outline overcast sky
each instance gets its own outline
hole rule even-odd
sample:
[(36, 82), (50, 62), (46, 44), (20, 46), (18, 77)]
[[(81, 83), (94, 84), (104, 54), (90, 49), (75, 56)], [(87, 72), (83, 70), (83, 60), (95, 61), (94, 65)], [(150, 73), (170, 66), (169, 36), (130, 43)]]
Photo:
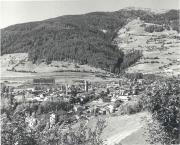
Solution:
[(34, 1), (4, 1), (0, 0), (0, 28), (3, 28), (13, 24), (28, 22), (33, 21), (38, 21), (63, 15), (74, 14), (81, 14), (96, 11), (114, 11), (119, 10), (126, 7), (139, 7), (143, 8), (162, 9), (176, 9), (180, 8), (179, 4), (180, 0), (70, 0), (48, 1)]

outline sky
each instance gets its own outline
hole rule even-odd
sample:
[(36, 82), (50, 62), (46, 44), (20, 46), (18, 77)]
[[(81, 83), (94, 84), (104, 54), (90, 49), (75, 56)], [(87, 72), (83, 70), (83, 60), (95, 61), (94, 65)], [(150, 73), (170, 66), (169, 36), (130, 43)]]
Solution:
[(123, 8), (130, 7), (150, 8), (153, 9), (180, 9), (180, 0), (66, 0), (52, 1), (48, 1), (38, 0), (40, 1), (32, 0), (21, 1), (13, 0), (15, 1), (0, 0), (0, 28), (4, 28), (10, 25), (27, 22), (36, 21), (57, 17), (63, 15), (83, 14), (85, 13), (97, 11), (115, 11), (119, 10)]

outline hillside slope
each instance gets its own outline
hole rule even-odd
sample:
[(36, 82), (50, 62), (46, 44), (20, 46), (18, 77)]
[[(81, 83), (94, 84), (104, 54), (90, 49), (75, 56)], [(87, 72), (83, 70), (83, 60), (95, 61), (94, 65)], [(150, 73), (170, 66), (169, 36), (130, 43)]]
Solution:
[(0, 57), (1, 70), (1, 74), (2, 72), (3, 76), (7, 76), (8, 71), (14, 72), (18, 72), (18, 73), (22, 72), (27, 73), (35, 73), (60, 72), (66, 71), (79, 72), (104, 72), (103, 70), (93, 67), (87, 65), (81, 65), (68, 61), (52, 61), (51, 64), (47, 64), (44, 62), (42, 62), (34, 64), (30, 61), (28, 59), (28, 54), (26, 53), (14, 53), (12, 54), (4, 54), (4, 55)]
[[(176, 75), (180, 74), (180, 36), (178, 32), (174, 30), (170, 29), (164, 28), (164, 26), (162, 25), (151, 23), (147, 23), (139, 19), (134, 19), (134, 20), (130, 22), (118, 31), (118, 35), (115, 39), (115, 42), (121, 50), (125, 53), (133, 49), (138, 50), (142, 50), (143, 54), (143, 57), (131, 67), (126, 71), (131, 72), (137, 72), (148, 73), (164, 75), (173, 76), (171, 75)], [(153, 26), (155, 28), (163, 28), (159, 31), (155, 32), (150, 32), (146, 29)]]
[[(121, 141), (125, 142), (127, 141), (123, 141), (123, 140), (132, 135), (138, 131), (142, 130), (142, 129), (146, 124), (146, 122), (142, 120), (145, 118), (149, 118), (151, 117), (149, 113), (145, 112), (140, 112), (142, 113), (139, 113), (132, 115), (116, 116), (100, 117), (100, 119), (105, 119), (107, 127), (106, 125), (106, 127), (103, 131), (101, 135), (101, 137), (104, 141), (104, 145), (115, 145), (120, 143)], [(88, 127), (93, 128), (94, 128), (98, 118), (91, 118), (88, 123)], [(134, 139), (131, 141), (134, 143), (137, 141)], [(141, 139), (142, 142), (144, 140), (145, 144), (146, 143), (145, 139)], [(142, 135), (141, 135), (141, 137), (146, 137)], [(148, 143), (144, 145), (149, 145)], [(142, 131), (141, 133), (143, 133)]]
[(123, 58), (123, 54), (121, 50), (118, 49), (117, 45), (112, 44), (113, 39), (116, 37), (118, 30), (130, 21), (138, 17), (142, 20), (149, 23), (164, 24), (169, 27), (179, 32), (178, 21), (179, 23), (179, 11), (175, 10), (168, 11), (164, 13), (159, 14), (144, 10), (128, 9), (123, 9), (115, 12), (97, 12), (81, 15), (73, 15), (63, 16), (55, 18), (42, 21), (13, 25), (1, 30), (2, 37), (1, 50), (1, 55), (5, 54), (14, 53), (28, 53), (28, 58), (34, 63), (39, 61), (44, 60), (49, 64), (52, 60), (65, 61), (72, 60), (80, 64), (87, 64), (91, 66), (98, 67), (103, 69), (110, 70), (117, 62), (119, 58)]

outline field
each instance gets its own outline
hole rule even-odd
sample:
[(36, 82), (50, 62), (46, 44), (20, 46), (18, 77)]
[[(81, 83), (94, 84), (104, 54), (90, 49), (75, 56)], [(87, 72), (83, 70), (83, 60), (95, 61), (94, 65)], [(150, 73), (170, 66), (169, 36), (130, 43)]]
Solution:
[(2, 71), (3, 75), (6, 75), (6, 71), (20, 72), (29, 73), (53, 72), (72, 71), (77, 71), (84, 72), (82, 71), (95, 72), (104, 72), (104, 71), (98, 68), (93, 67), (86, 65), (80, 65), (76, 63), (68, 61), (52, 61), (52, 63), (51, 64), (47, 64), (44, 60), (40, 60), (40, 61), (34, 64), (30, 61), (28, 59), (28, 54), (26, 53), (14, 53), (12, 54), (6, 54), (0, 57), (1, 69), (1, 73)]
[[(107, 127), (104, 130), (101, 137), (102, 137), (105, 142), (105, 144), (110, 145), (112, 145), (120, 143), (122, 140), (123, 142), (123, 144), (130, 140), (126, 140), (127, 136), (129, 139), (131, 136), (131, 141), (132, 143), (136, 142), (139, 144), (141, 144), (142, 141), (147, 144), (144, 145), (150, 145), (145, 142), (145, 136), (143, 136), (143, 132), (140, 131), (142, 130), (145, 123), (144, 121), (143, 123), (143, 118), (148, 118), (151, 116), (146, 112), (142, 112), (133, 115), (115, 116), (109, 116), (103, 117), (100, 119), (105, 119)], [(132, 135), (136, 132), (141, 132), (141, 140), (137, 141), (136, 140), (136, 138), (132, 138), (131, 135)], [(93, 118), (88, 122), (88, 126), (92, 128), (95, 123), (97, 120), (97, 118)]]
[(86, 65), (79, 65), (72, 62), (57, 61), (53, 61), (50, 65), (48, 65), (44, 62), (42, 62), (38, 64), (32, 64), (32, 62), (28, 61), (28, 54), (26, 53), (16, 53), (12, 54), (7, 54), (0, 57), (1, 69), (1, 81), (19, 82), (32, 81), (33, 78), (46, 77), (54, 77), (57, 83), (58, 82), (70, 82), (74, 80), (85, 80), (83, 79), (94, 81), (101, 81), (105, 80), (99, 77), (95, 77), (95, 74), (100, 72), (101, 73), (105, 72), (103, 70)]
[(174, 75), (177, 76), (180, 72), (180, 58), (179, 60), (180, 52), (180, 40), (179, 35), (176, 31), (172, 30), (165, 30), (161, 32), (157, 32), (149, 33), (144, 30), (147, 26), (152, 25), (154, 24), (149, 23), (145, 23), (139, 19), (135, 19), (119, 30), (117, 38), (115, 39), (115, 43), (117, 43), (119, 47), (119, 49), (121, 49), (126, 53), (132, 49), (142, 50), (143, 52), (143, 57), (135, 64), (132, 67), (128, 68), (127, 72), (141, 72), (147, 74), (147, 73), (170, 76)]

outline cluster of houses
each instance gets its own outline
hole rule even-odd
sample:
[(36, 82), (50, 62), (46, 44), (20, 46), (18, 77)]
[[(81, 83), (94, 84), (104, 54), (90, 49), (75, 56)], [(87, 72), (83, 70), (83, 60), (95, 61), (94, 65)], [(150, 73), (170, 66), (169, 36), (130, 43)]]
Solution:
[[(133, 81), (125, 78), (119, 79), (119, 81), (105, 82), (101, 83), (97, 82), (92, 83), (85, 80), (81, 81), (77, 81), (72, 84), (56, 84), (54, 79), (47, 78), (49, 79), (43, 78), (45, 79), (41, 79), (33, 80), (32, 86), (27, 86), (23, 85), (23, 86), (11, 89), (11, 95), (14, 100), (19, 103), (24, 103), (31, 102), (29, 103), (38, 102), (43, 102), (47, 101), (52, 102), (60, 102), (62, 101), (67, 102), (73, 105), (73, 109), (68, 113), (72, 113), (75, 119), (73, 119), (77, 121), (82, 118), (88, 120), (90, 116), (105, 115), (109, 115), (116, 112), (120, 104), (124, 102), (130, 101), (132, 97), (138, 95), (143, 89), (143, 80), (137, 80)], [(26, 121), (29, 125), (30, 128), (34, 128), (38, 122), (36, 118), (33, 114), (26, 114)], [(49, 128), (56, 124), (56, 114), (53, 112), (49, 114)]]
[(87, 113), (95, 115), (105, 115), (114, 113), (119, 110), (118, 109), (119, 105), (125, 102), (131, 101), (130, 100), (134, 97), (135, 97), (141, 93), (145, 88), (142, 80), (135, 81), (133, 82), (127, 79), (124, 79), (124, 78), (118, 82), (115, 82), (107, 83), (106, 86), (102, 92), (101, 90), (100, 96), (99, 94), (98, 100), (94, 100), (87, 104), (89, 105), (87, 110), (86, 111)]

